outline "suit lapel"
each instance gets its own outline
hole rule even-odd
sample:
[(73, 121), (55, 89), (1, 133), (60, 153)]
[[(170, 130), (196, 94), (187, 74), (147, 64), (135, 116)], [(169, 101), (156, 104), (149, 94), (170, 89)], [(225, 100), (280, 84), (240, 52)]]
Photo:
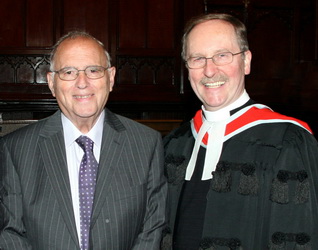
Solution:
[(112, 178), (115, 172), (124, 146), (125, 138), (121, 132), (125, 130), (125, 127), (115, 115), (106, 109), (105, 112), (105, 117), (103, 133), (101, 151), (99, 165), (96, 187), (95, 191), (94, 204), (92, 218), (91, 222), (91, 226), (93, 226), (105, 202), (106, 198), (105, 192), (107, 194), (109, 190)]
[(40, 147), (42, 156), (46, 170), (48, 175), (61, 211), (62, 216), (73, 240), (78, 245), (78, 240), (72, 203), (72, 199), (68, 172), (64, 140), (63, 129), (61, 119), (61, 114), (58, 110), (53, 116), (48, 119), (46, 124), (41, 132)]

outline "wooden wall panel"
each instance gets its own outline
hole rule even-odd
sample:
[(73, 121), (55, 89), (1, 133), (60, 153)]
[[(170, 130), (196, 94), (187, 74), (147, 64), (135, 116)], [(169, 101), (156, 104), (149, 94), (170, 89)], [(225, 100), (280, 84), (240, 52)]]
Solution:
[(125, 49), (134, 48), (134, 49), (139, 48), (146, 48), (146, 29), (147, 25), (146, 24), (147, 20), (145, 15), (146, 13), (146, 0), (137, 0), (133, 1), (125, 0), (118, 0), (118, 10), (117, 8), (118, 14), (117, 18), (118, 24), (118, 40), (116, 46), (118, 46), (118, 49), (125, 48)]
[(277, 100), (283, 96), (288, 94), (284, 88), (283, 90), (284, 80), (290, 77), (294, 62), (295, 47), (293, 33), (293, 10), (287, 10), (281, 11), (276, 10), (272, 12), (267, 9), (262, 9), (260, 10), (254, 10), (255, 16), (249, 20), (249, 39), (250, 49), (252, 52), (252, 62), (251, 73), (249, 77), (249, 84), (253, 79), (253, 84), (248, 85), (248, 89), (255, 97), (264, 99), (266, 97), (266, 102), (270, 102)]
[(115, 8), (118, 12), (111, 17), (116, 20), (114, 43), (116, 48), (111, 51), (115, 54), (114, 63), (117, 69), (116, 78), (116, 82), (110, 100), (119, 101), (140, 102), (176, 102), (180, 101), (179, 91), (178, 91), (180, 84), (179, 80), (178, 67), (175, 51), (175, 46), (176, 28), (175, 21), (176, 7), (176, 0), (138, 0), (134, 1), (122, 0), (118, 0)]
[[(44, 84), (45, 86), (47, 82), (46, 79), (46, 73), (49, 69), (49, 55), (0, 55), (0, 88), (2, 84), (11, 83), (13, 88), (16, 84), (23, 83), (27, 83), (37, 85)], [(24, 91), (18, 88), (17, 88), (17, 92)], [(1, 88), (0, 91), (1, 94)]]
[(135, 85), (138, 84), (161, 85), (163, 84), (168, 85), (174, 85), (173, 79), (175, 78), (175, 60), (172, 56), (168, 57), (163, 57), (157, 56), (147, 57), (141, 56), (137, 57), (127, 56), (118, 56), (116, 65), (117, 71), (116, 83), (119, 84)]
[[(251, 5), (255, 7), (281, 7), (285, 8), (287, 6), (291, 7), (299, 0), (279, 0), (281, 1), (273, 0), (265, 0), (267, 1), (261, 0), (243, 0), (239, 1), (235, 0), (230, 0), (233, 2), (240, 2), (244, 4)], [(305, 2), (303, 1), (302, 1), (300, 2)]]
[(62, 33), (66, 33), (70, 31), (75, 29), (78, 30), (85, 30), (86, 26), (86, 10), (87, 8), (86, 3), (89, 1), (81, 2), (80, 2), (76, 0), (67, 0), (63, 1), (63, 10), (62, 15), (63, 19), (62, 26), (63, 24)]
[(63, 0), (63, 15), (61, 35), (73, 30), (83, 30), (88, 32), (95, 37), (103, 42), (106, 48), (110, 47), (109, 46), (109, 35), (110, 37), (109, 28), (109, 1), (107, 0), (81, 1), (75, 0)]
[(0, 30), (0, 47), (6, 48), (25, 47), (25, 38), (24, 34), (25, 26), (25, 15), (24, 11), (25, 7), (25, 0), (1, 0), (0, 7), (0, 23), (1, 21)]
[(53, 0), (27, 0), (26, 3), (26, 47), (51, 47), (53, 44), (53, 37), (54, 31), (53, 31), (54, 7)]
[(175, 33), (175, 24), (174, 20), (175, 6), (175, 0), (151, 0), (153, 1), (138, 0), (134, 1), (120, 0), (118, 2), (119, 9), (118, 18), (118, 24), (119, 28), (118, 33), (118, 49), (174, 49)]
[(169, 0), (151, 0), (153, 1), (148, 1), (148, 5), (147, 18), (148, 19), (147, 34), (148, 41), (147, 46), (149, 48), (155, 48), (174, 49), (174, 40), (175, 34), (174, 30), (175, 26), (174, 20), (175, 6), (175, 1)]
[[(317, 42), (317, 37), (318, 33), (316, 29), (317, 24), (314, 20), (318, 20), (317, 17), (318, 13), (314, 11), (318, 6), (318, 1), (316, 0), (316, 7), (315, 5), (315, 1), (303, 1), (302, 6), (297, 8), (297, 14), (296, 19), (299, 20), (296, 32), (296, 38), (298, 37), (300, 41), (297, 43), (299, 50), (298, 58), (297, 56), (298, 61), (313, 61), (318, 59)], [(315, 31), (317, 32), (312, 32)]]

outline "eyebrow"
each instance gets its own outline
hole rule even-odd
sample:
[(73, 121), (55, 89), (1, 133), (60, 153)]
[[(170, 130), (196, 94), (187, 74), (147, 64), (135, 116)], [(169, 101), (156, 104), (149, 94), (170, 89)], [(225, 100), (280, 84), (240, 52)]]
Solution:
[[(214, 52), (211, 57), (217, 54), (227, 52), (231, 52), (230, 50), (226, 49), (220, 49), (216, 51), (215, 50), (215, 54)], [(192, 57), (206, 57), (206, 56), (200, 53), (194, 53), (193, 55), (189, 56), (189, 58)]]

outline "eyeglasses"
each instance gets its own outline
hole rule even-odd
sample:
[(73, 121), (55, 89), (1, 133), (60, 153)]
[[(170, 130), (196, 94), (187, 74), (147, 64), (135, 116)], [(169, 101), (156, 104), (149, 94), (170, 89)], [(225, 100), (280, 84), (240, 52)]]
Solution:
[(234, 53), (228, 52), (224, 52), (216, 54), (213, 56), (208, 58), (204, 57), (191, 57), (186, 60), (186, 64), (188, 68), (193, 69), (197, 69), (206, 67), (207, 59), (212, 59), (215, 65), (220, 66), (226, 65), (231, 63), (233, 60), (233, 56), (241, 54), (245, 52), (246, 51), (240, 51), (242, 52)]
[(109, 67), (106, 68), (102, 66), (88, 66), (83, 70), (79, 70), (73, 67), (66, 67), (61, 69), (57, 71), (50, 71), (56, 73), (57, 73), (59, 77), (61, 80), (70, 81), (75, 80), (78, 76), (80, 71), (83, 71), (88, 78), (91, 79), (98, 79), (104, 76), (107, 69), (109, 69)]

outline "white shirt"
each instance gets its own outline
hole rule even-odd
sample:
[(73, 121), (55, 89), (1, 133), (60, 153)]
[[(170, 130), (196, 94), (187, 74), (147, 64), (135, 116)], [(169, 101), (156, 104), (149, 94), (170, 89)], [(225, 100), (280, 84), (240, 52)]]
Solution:
[[(80, 136), (83, 135), (71, 121), (62, 113), (61, 117), (63, 128), (65, 146), (66, 152), (67, 164), (69, 176), (73, 208), (75, 219), (76, 226), (79, 240), (80, 240), (80, 222), (79, 199), (79, 194), (78, 190), (79, 180), (79, 172), (80, 164), (82, 160), (84, 153), (83, 149), (74, 141)], [(95, 158), (99, 162), (102, 138), (104, 118), (105, 116), (104, 110), (99, 117), (93, 128), (84, 136), (88, 136), (94, 143), (93, 149)]]

